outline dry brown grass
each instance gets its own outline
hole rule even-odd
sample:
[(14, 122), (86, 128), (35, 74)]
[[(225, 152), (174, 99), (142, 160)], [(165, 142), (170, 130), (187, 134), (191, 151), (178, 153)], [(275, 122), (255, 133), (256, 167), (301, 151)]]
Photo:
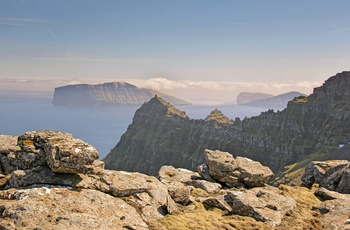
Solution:
[(192, 211), (186, 211), (180, 214), (174, 215), (169, 215), (164, 218), (157, 223), (151, 223), (150, 229), (163, 229), (178, 230), (197, 229), (201, 229), (205, 230), (210, 229), (224, 229), (228, 230), (235, 229), (257, 229), (255, 230), (264, 229), (270, 229), (272, 226), (266, 223), (259, 222), (252, 218), (235, 215), (225, 215), (223, 211), (215, 208), (207, 211), (201, 203), (195, 203), (196, 209)]
[(314, 194), (314, 192), (317, 188), (315, 185), (311, 190), (307, 188), (296, 186), (291, 186), (281, 185), (280, 188), (283, 192), (284, 195), (294, 198), (297, 203), (296, 208), (291, 212), (289, 216), (287, 216), (283, 219), (282, 224), (276, 227), (276, 229), (316, 229), (322, 229), (321, 223), (318, 218), (318, 213), (311, 211), (312, 206), (322, 203)]
[(232, 229), (249, 230), (274, 229), (278, 230), (291, 229), (322, 229), (321, 224), (318, 218), (319, 213), (311, 211), (312, 206), (319, 204), (321, 201), (314, 196), (315, 186), (311, 190), (303, 187), (281, 185), (280, 188), (282, 190), (284, 195), (292, 197), (296, 200), (297, 204), (294, 210), (285, 217), (280, 225), (275, 227), (267, 223), (259, 222), (252, 218), (238, 215), (227, 215), (221, 210), (215, 208), (208, 210), (200, 203), (193, 204), (197, 207), (193, 210), (186, 210), (181, 213), (174, 215), (169, 215), (157, 222), (150, 223), (150, 229), (164, 230), (171, 229), (169, 230), (206, 229)]

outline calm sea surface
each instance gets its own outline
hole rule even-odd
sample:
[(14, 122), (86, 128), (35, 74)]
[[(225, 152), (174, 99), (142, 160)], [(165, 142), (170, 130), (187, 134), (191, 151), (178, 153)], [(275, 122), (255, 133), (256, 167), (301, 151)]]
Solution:
[[(135, 112), (140, 106), (118, 107), (100, 107), (94, 108), (80, 107), (61, 107), (52, 105), (50, 102), (40, 101), (0, 101), (0, 134), (14, 135), (18, 135), (27, 131), (48, 129), (46, 130), (57, 130), (70, 133), (75, 137), (83, 140), (95, 146), (98, 150), (101, 158), (105, 157), (109, 152), (119, 141), (122, 134), (126, 131), (128, 126), (132, 121)], [(213, 110), (216, 108), (220, 109), (226, 116), (232, 119), (236, 117), (244, 118), (246, 116), (253, 116), (258, 115), (265, 109), (235, 105), (205, 106), (199, 106), (193, 105), (191, 106), (185, 106), (177, 107), (181, 110), (185, 111), (190, 118), (203, 119)]]

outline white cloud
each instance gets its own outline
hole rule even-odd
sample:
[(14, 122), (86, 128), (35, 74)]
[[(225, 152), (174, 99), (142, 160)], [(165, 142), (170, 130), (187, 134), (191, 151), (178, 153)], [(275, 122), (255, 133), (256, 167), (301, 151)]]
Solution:
[(141, 88), (149, 88), (157, 90), (170, 90), (181, 89), (185, 89), (190, 87), (190, 85), (180, 81), (175, 81), (164, 78), (152, 78), (148, 79), (125, 79), (125, 81), (131, 84), (133, 84)]
[(313, 88), (321, 85), (320, 82), (305, 81), (295, 82), (290, 81), (286, 82), (275, 82), (271, 83), (263, 82), (222, 82), (200, 81), (176, 81), (163, 78), (151, 78), (149, 79), (126, 79), (125, 81), (131, 84), (133, 84), (139, 87), (150, 88), (166, 93), (182, 98), (197, 104), (217, 104), (236, 103), (236, 98), (240, 92), (256, 92), (269, 93), (275, 95), (281, 94), (292, 91), (298, 91), (302, 93), (308, 94), (312, 93)]
[(268, 93), (276, 95), (292, 91), (297, 91), (308, 94), (312, 93), (313, 88), (321, 85), (321, 82), (304, 81), (294, 82), (290, 81), (286, 82), (276, 82), (272, 83), (262, 82), (223, 82), (201, 81), (190, 81), (172, 80), (164, 78), (134, 79), (114, 79), (106, 78), (104, 79), (90, 78), (28, 78), (0, 78), (0, 92), (23, 92), (27, 93), (38, 92), (45, 92), (49, 94), (53, 93), (55, 87), (74, 84), (99, 84), (107, 82), (127, 82), (135, 85), (141, 88), (151, 88), (162, 92), (171, 95), (187, 100), (195, 104), (208, 104), (212, 105), (227, 104), (232, 104), (236, 103), (237, 95), (242, 92), (257, 92)]

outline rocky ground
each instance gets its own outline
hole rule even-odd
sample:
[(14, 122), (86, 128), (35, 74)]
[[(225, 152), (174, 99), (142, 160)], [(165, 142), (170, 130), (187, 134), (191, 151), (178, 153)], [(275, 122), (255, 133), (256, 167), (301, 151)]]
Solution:
[(228, 153), (215, 150), (205, 150), (203, 154), (206, 163), (199, 166), (197, 172), (165, 165), (160, 169), (158, 178), (144, 174), (104, 169), (104, 163), (98, 160), (98, 153), (94, 147), (68, 134), (56, 131), (31, 131), (15, 137), (0, 134), (0, 229), (215, 229), (350, 229), (349, 161), (312, 162), (305, 170), (302, 180), (304, 187), (282, 185), (275, 187), (266, 184), (273, 174), (269, 168), (247, 158), (235, 157)]

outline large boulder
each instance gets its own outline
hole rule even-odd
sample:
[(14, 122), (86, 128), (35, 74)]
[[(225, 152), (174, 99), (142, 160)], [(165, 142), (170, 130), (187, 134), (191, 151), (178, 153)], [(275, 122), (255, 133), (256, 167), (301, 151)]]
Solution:
[(349, 217), (350, 209), (350, 194), (341, 194), (337, 192), (331, 191), (324, 188), (320, 188), (315, 191), (315, 195), (326, 201), (312, 207), (312, 210), (318, 212), (319, 217), (323, 227), (323, 229), (349, 229), (350, 221), (350, 215)]
[(259, 188), (258, 187), (247, 190), (239, 191), (232, 190), (227, 193), (231, 200), (230, 202), (232, 206), (232, 213), (241, 215), (245, 216), (249, 216), (259, 221), (268, 222), (274, 225), (279, 225), (286, 214), (290, 213), (296, 206), (296, 202), (293, 198), (283, 195), (281, 191), (276, 188), (269, 186)]
[(234, 214), (251, 217), (258, 221), (267, 222), (274, 226), (279, 225), (284, 217), (290, 213), (296, 206), (296, 201), (291, 197), (283, 195), (283, 191), (271, 186), (266, 186), (264, 187), (257, 187), (249, 189), (234, 189), (234, 188), (222, 191), (221, 194), (217, 194), (206, 197), (198, 197), (196, 200), (204, 204), (208, 209), (213, 208), (217, 208), (225, 211), (225, 214)]
[(200, 177), (198, 173), (185, 169), (179, 168), (175, 168), (172, 166), (162, 166), (159, 171), (159, 180), (163, 183), (168, 187), (168, 191), (172, 198), (177, 202), (185, 205), (190, 202), (190, 194), (193, 188), (199, 188), (204, 190), (208, 193), (216, 193), (223, 187), (218, 183), (207, 181)]
[(0, 211), (1, 215), (0, 226), (1, 229), (93, 229), (148, 229), (148, 226), (142, 218), (133, 207), (129, 205), (123, 200), (95, 190), (86, 189), (78, 191), (67, 188), (53, 187), (48, 186), (39, 188), (12, 189), (0, 191)]
[(2, 170), (5, 175), (12, 173), (13, 171), (30, 169), (35, 167), (48, 165), (51, 169), (52, 172), (67, 173), (95, 173), (104, 168), (104, 163), (100, 161), (96, 161), (99, 156), (98, 152), (95, 147), (79, 139), (73, 138), (71, 134), (56, 131), (42, 130), (40, 131), (32, 131), (19, 135), (18, 137), (5, 135), (0, 135), (0, 162)]
[(333, 160), (331, 161), (314, 161), (308, 164), (302, 177), (302, 184), (307, 187), (311, 187), (315, 183), (319, 184), (322, 187), (332, 191), (337, 191), (335, 192), (350, 194), (350, 162), (343, 160)]
[[(0, 161), (2, 170), (0, 173), (0, 188), (4, 188), (8, 191), (14, 188), (30, 188), (34, 187), (39, 188), (43, 186), (54, 186), (60, 188), (69, 188), (73, 191), (86, 191), (101, 192), (107, 196), (114, 197), (119, 203), (115, 205), (123, 206), (122, 202), (126, 202), (133, 211), (138, 215), (134, 220), (141, 219), (143, 223), (149, 223), (155, 219), (158, 219), (169, 213), (177, 213), (177, 206), (173, 200), (169, 195), (167, 186), (154, 177), (139, 173), (132, 173), (120, 171), (114, 171), (104, 170), (104, 162), (96, 160), (98, 157), (98, 152), (93, 146), (79, 139), (73, 138), (71, 134), (54, 131), (43, 130), (27, 132), (17, 137), (0, 135)], [(131, 225), (125, 224), (125, 228), (136, 229), (142, 229), (144, 225)], [(100, 229), (112, 228), (108, 225), (103, 225)], [(129, 215), (128, 210), (121, 210), (125, 215)], [(115, 224), (115, 228), (122, 228)], [(84, 225), (76, 228), (80, 228), (84, 229)], [(80, 199), (77, 194), (76, 199)], [(84, 212), (84, 216), (89, 214)], [(68, 193), (69, 196), (74, 193)], [(127, 220), (129, 218), (121, 217)]]
[(21, 147), (18, 143), (18, 136), (0, 135), (0, 174), (1, 172), (6, 175), (16, 170), (20, 170), (27, 169), (38, 166), (42, 165), (46, 165), (46, 157), (45, 153), (42, 149), (38, 149), (33, 146), (33, 141), (23, 141)]
[(230, 153), (217, 150), (214, 151), (206, 149), (204, 152), (204, 156), (209, 172), (210, 176), (214, 179), (225, 184), (230, 187), (259, 187), (264, 186), (269, 179), (273, 176), (273, 172), (267, 167), (262, 165), (258, 162), (244, 157), (233, 157)]
[(342, 168), (349, 163), (348, 161), (344, 160), (331, 160), (327, 161), (313, 161), (308, 164), (305, 168), (305, 171), (301, 179), (302, 181), (302, 185), (310, 188), (314, 183), (320, 184), (320, 183), (324, 180), (326, 172), (330, 171), (328, 170), (336, 171), (341, 168)]
[(69, 134), (57, 131), (52, 131), (44, 130), (42, 131), (35, 131), (27, 132), (23, 134), (18, 137), (18, 143), (22, 148), (26, 147), (38, 149), (43, 149), (46, 155), (47, 163), (53, 172), (70, 173), (85, 173), (86, 169), (86, 166), (91, 165), (99, 156), (98, 152), (95, 147), (79, 139), (73, 138), (71, 134)]
[(103, 192), (110, 195), (123, 199), (135, 208), (143, 218), (144, 221), (149, 222), (153, 219), (157, 219), (162, 217), (168, 213), (176, 212), (176, 206), (168, 193), (167, 187), (154, 177), (139, 173), (133, 173), (118, 171), (103, 170), (97, 174), (83, 174), (61, 173), (55, 173), (47, 166), (41, 166), (32, 169), (22, 170), (17, 170), (12, 172), (8, 181), (7, 187), (14, 188), (33, 186), (44, 185), (46, 184), (58, 186), (68, 186), (74, 189), (91, 189)]

